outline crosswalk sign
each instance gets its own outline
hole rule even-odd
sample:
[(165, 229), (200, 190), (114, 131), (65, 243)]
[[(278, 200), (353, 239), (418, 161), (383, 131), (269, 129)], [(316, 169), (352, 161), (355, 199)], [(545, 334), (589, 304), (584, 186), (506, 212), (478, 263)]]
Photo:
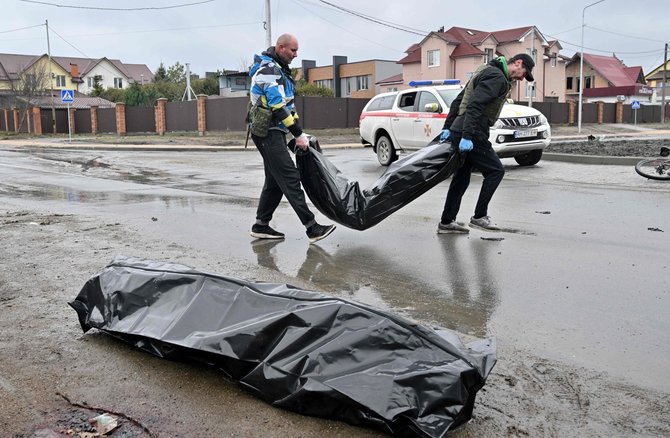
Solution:
[(632, 109), (640, 109), (640, 101), (636, 100), (633, 100), (632, 103)]
[(61, 102), (64, 103), (70, 103), (74, 102), (74, 91), (72, 90), (63, 89), (62, 91), (61, 89)]

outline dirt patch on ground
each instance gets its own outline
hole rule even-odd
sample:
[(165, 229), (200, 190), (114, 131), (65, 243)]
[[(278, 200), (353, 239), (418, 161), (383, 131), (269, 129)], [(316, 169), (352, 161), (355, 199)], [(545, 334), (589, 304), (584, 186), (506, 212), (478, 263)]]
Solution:
[[(4, 246), (0, 261), (0, 352), (0, 437), (58, 437), (88, 431), (91, 419), (104, 411), (120, 415), (121, 426), (108, 437), (188, 436), (315, 437), (382, 436), (375, 432), (332, 421), (305, 417), (269, 406), (248, 394), (217, 371), (200, 364), (172, 362), (154, 357), (98, 332), (82, 333), (73, 310), (67, 306), (88, 278), (119, 254), (177, 262), (234, 277), (279, 280), (302, 286), (300, 278), (277, 278), (263, 267), (217, 254), (209, 254), (162, 240), (153, 240), (120, 224), (73, 215), (27, 210), (2, 203), (0, 207), (0, 237)], [(500, 349), (498, 362), (476, 404), (473, 421), (454, 433), (455, 437), (516, 436), (670, 436), (670, 395), (625, 384), (602, 375), (506, 346)]]
[(661, 147), (670, 147), (670, 139), (650, 138), (652, 139), (637, 138), (629, 139), (625, 138), (621, 139), (614, 139), (600, 140), (597, 137), (591, 140), (580, 141), (568, 140), (553, 141), (545, 152), (555, 153), (606, 156), (629, 157), (654, 157), (659, 155)]

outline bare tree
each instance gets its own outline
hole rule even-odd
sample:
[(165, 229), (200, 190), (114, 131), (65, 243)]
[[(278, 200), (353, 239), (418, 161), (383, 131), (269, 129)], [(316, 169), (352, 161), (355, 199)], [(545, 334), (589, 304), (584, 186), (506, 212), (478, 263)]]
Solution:
[(46, 68), (35, 68), (19, 72), (16, 79), (10, 79), (9, 83), (10, 87), (3, 98), (4, 104), (11, 108), (17, 108), (19, 111), (19, 123), (16, 131), (18, 131), (25, 126), (27, 113), (34, 106), (36, 98), (48, 94), (46, 90), (48, 86), (49, 74)]

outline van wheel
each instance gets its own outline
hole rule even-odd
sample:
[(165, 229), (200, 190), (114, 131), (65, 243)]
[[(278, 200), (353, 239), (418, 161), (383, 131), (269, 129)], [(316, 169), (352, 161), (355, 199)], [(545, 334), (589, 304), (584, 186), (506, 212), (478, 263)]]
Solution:
[(376, 152), (377, 157), (379, 162), (382, 166), (389, 166), (390, 164), (398, 159), (398, 157), (391, 141), (387, 136), (383, 135), (378, 138), (375, 146)]
[(540, 160), (542, 156), (543, 151), (540, 149), (536, 150), (533, 150), (521, 155), (514, 156), (515, 161), (521, 166), (529, 166), (537, 164)]

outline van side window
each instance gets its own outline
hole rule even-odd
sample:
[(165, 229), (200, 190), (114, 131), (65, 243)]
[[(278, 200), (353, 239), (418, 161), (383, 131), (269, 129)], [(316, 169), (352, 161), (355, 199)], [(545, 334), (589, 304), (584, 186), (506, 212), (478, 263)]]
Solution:
[(398, 105), (399, 108), (405, 111), (413, 111), (416, 98), (416, 92), (412, 92), (401, 95)]
[(380, 101), (378, 110), (388, 110), (392, 109), (396, 96), (392, 95), (393, 96), (389, 96), (383, 97)]
[(383, 99), (384, 98), (375, 98), (375, 100), (374, 98), (368, 107), (367, 106), (367, 111), (379, 110), (380, 108), (379, 109), (380, 104)]

